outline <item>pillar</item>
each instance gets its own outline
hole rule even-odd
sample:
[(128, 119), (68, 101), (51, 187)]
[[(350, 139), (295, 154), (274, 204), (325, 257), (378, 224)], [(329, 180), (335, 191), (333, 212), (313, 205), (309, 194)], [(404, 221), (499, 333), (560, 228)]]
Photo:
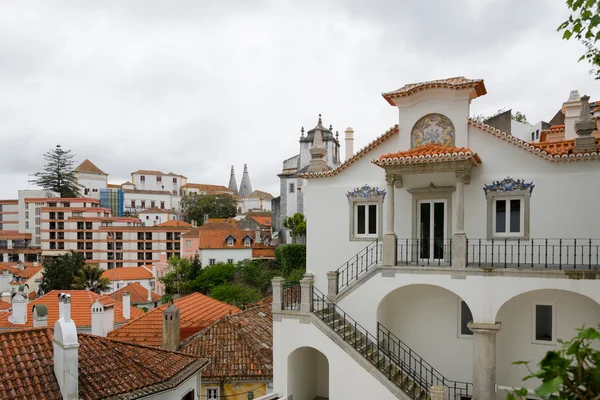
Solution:
[(273, 300), (272, 303), (272, 311), (274, 318), (274, 320), (279, 321), (281, 320), (281, 315), (283, 303), (283, 288), (284, 278), (280, 277), (274, 277), (272, 280), (272, 290), (273, 288), (272, 295)]
[(468, 174), (461, 172), (456, 172), (456, 210), (455, 227), (452, 239), (452, 268), (465, 268), (467, 264), (467, 239), (464, 228), (464, 185), (468, 178)]
[(300, 309), (301, 313), (305, 314), (309, 314), (311, 311), (312, 297), (312, 289), (314, 281), (313, 273), (305, 273), (304, 278), (300, 280), (301, 290), (301, 302)]
[(475, 323), (471, 322), (467, 325), (473, 333), (474, 354), (473, 375), (473, 387), (474, 389), (473, 398), (479, 400), (495, 400), (496, 371), (496, 335), (502, 325), (499, 323), (492, 324), (484, 323)]
[(335, 271), (328, 271), (327, 274), (328, 287), (327, 296), (331, 301), (335, 303), (337, 302), (338, 284), (338, 273)]
[(384, 206), (385, 210), (384, 217), (385, 217), (384, 222), (383, 251), (383, 266), (395, 266), (397, 261), (396, 254), (396, 235), (394, 231), (394, 218), (395, 220), (394, 211), (395, 206), (394, 193), (394, 187), (395, 177), (392, 175), (386, 175), (387, 187), (386, 194), (386, 198), (384, 201)]
[(430, 396), (430, 400), (445, 400), (446, 396), (446, 387), (444, 386), (431, 386), (429, 392)]

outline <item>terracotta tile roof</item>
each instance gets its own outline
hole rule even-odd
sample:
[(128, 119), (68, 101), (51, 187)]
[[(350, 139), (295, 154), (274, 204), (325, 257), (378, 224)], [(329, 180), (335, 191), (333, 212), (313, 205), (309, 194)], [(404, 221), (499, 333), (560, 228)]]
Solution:
[(100, 169), (88, 159), (85, 159), (80, 165), (75, 168), (76, 172), (92, 174), (103, 175), (108, 175)]
[[(86, 290), (78, 290), (58, 291), (54, 290), (30, 302), (27, 307), (27, 322), (23, 325), (14, 325), (8, 321), (8, 313), (0, 313), (0, 329), (17, 329), (33, 326), (33, 306), (37, 304), (45, 304), (48, 310), (48, 326), (53, 326), (59, 316), (59, 311), (58, 294), (63, 292), (71, 295), (71, 316), (78, 328), (86, 328), (91, 327), (91, 304), (97, 299), (105, 297)], [(114, 320), (115, 324), (122, 324), (129, 321), (123, 318), (122, 303), (116, 303), (114, 309)], [(130, 307), (130, 319), (134, 319), (144, 315), (144, 311), (134, 307)]]
[(251, 216), (250, 218), (254, 219), (258, 224), (265, 226), (271, 226), (272, 224), (272, 218), (271, 216), (265, 217), (267, 216)]
[(273, 199), (273, 197), (270, 193), (258, 190), (256, 190), (252, 192), (247, 198), (256, 198), (268, 200)]
[(190, 183), (181, 186), (181, 188), (187, 188), (198, 189), (199, 191), (206, 192), (210, 194), (224, 193), (231, 194), (233, 193), (227, 187), (220, 185), (202, 184)]
[[(558, 146), (552, 146), (559, 142), (533, 143), (529, 143), (500, 130), (468, 118), (468, 124), (478, 128), (485, 132), (502, 140), (508, 142), (521, 149), (536, 155), (539, 157), (551, 162), (568, 162), (577, 161), (600, 160), (600, 151), (585, 153), (574, 154), (571, 152), (564, 152), (564, 148), (565, 144)], [(568, 142), (570, 141), (561, 141)]]
[(209, 222), (197, 228), (200, 230), (198, 231), (217, 230), (226, 230), (232, 232), (239, 230), (239, 228), (235, 225), (231, 223), (223, 221), (224, 222)]
[[(240, 312), (239, 308), (230, 305), (198, 293), (193, 293), (174, 302), (180, 311), (180, 319), (181, 339), (184, 339), (201, 330), (220, 318), (224, 316)], [(165, 304), (151, 310), (140, 318), (110, 332), (108, 337), (113, 339), (151, 346), (162, 346), (162, 313), (169, 304)]]
[(20, 270), (14, 275), (17, 275), (24, 278), (29, 278), (43, 270), (43, 267), (36, 267), (30, 266), (25, 268), (23, 269), (25, 270)]
[(276, 248), (272, 247), (255, 248), (255, 246), (252, 250), (252, 257), (255, 258), (274, 258), (275, 256), (275, 249)]
[(461, 76), (451, 78), (415, 83), (405, 85), (399, 89), (389, 92), (381, 94), (390, 104), (394, 106), (393, 98), (406, 97), (423, 90), (435, 88), (442, 88), (461, 89), (474, 88), (478, 97), (487, 94), (483, 79), (469, 79)]
[(232, 381), (249, 380), (270, 381), (273, 377), (273, 329), (272, 304), (269, 303), (250, 308), (237, 314), (222, 318), (205, 329), (182, 342), (181, 351), (208, 359), (210, 363), (202, 373), (203, 380), (217, 380)]
[(16, 199), (3, 199), (5, 200), (0, 200), (0, 204), (7, 205), (16, 205), (18, 204), (18, 200)]
[[(115, 341), (97, 336), (85, 334), (78, 334), (79, 398), (89, 400), (116, 398), (136, 399), (174, 388), (204, 367), (208, 361), (196, 356)], [(53, 358), (53, 330), (49, 328), (35, 328), (0, 333), (0, 353), (4, 354), (0, 359), (0, 398), (26, 398), (46, 400), (62, 399), (59, 386), (54, 373)]]
[(199, 233), (199, 227), (195, 227), (186, 232), (181, 234), (181, 236), (182, 236), (191, 237), (189, 236), (197, 237)]
[(5, 270), (13, 274), (13, 275), (18, 274), (22, 272), (21, 270), (17, 268), (4, 263), (0, 263), (0, 274)]
[(160, 171), (150, 170), (138, 170), (130, 174), (134, 175), (132, 174), (149, 175), (167, 175)]
[[(125, 291), (129, 292), (130, 296), (130, 300), (131, 304), (144, 304), (148, 303), (148, 290), (139, 283), (135, 282), (129, 285), (128, 285), (109, 295), (108, 296), (114, 300), (122, 303), (122, 296)], [(151, 291), (151, 296), (152, 302), (157, 302), (161, 300), (161, 296)]]
[(132, 185), (134, 184), (128, 181), (127, 181), (123, 183), (122, 182), (121, 186), (126, 185)]
[(117, 268), (106, 270), (102, 273), (102, 277), (110, 280), (111, 281), (120, 281), (148, 279), (154, 279), (154, 274), (145, 267), (141, 266), (139, 267), (129, 267)]
[(187, 177), (180, 174), (172, 173), (174, 172), (169, 172), (169, 173), (165, 175), (167, 176), (171, 176), (180, 177), (186, 179), (187, 179)]
[(374, 164), (381, 166), (422, 163), (441, 162), (463, 160), (472, 160), (477, 164), (482, 163), (477, 154), (473, 152), (468, 148), (460, 148), (434, 144), (429, 144), (424, 146), (404, 151), (382, 155), (377, 160), (373, 160)]
[(10, 303), (0, 300), (0, 311), (3, 310), (8, 310), (12, 307), (11, 303)]
[(184, 221), (178, 220), (169, 220), (165, 222), (157, 225), (157, 227), (192, 227), (192, 225)]
[[(199, 230), (199, 249), (240, 249), (244, 248), (248, 249), (252, 246), (244, 246), (243, 239), (248, 235), (251, 239), (251, 243), (254, 243), (255, 231), (243, 230), (236, 226), (226, 222), (220, 223), (212, 223), (203, 225)], [(232, 247), (227, 244), (227, 238), (231, 236), (234, 238), (234, 243)]]
[[(573, 155), (573, 151), (575, 143), (575, 140), (571, 139), (572, 140), (567, 140), (552, 142), (547, 142), (531, 143), (529, 144), (549, 154), (556, 156), (569, 156)], [(596, 138), (596, 146), (599, 147), (599, 140), (600, 139)]]
[(564, 140), (565, 128), (565, 124), (552, 126), (548, 129), (542, 130), (540, 134), (540, 142), (545, 142), (549, 140), (556, 141), (560, 140)]
[(376, 139), (360, 150), (349, 159), (347, 160), (338, 167), (332, 170), (316, 173), (305, 173), (298, 175), (305, 179), (309, 179), (327, 177), (335, 176), (347, 168), (354, 163), (361, 159), (362, 157), (394, 135), (399, 133), (398, 125), (394, 125), (383, 134), (376, 138)]

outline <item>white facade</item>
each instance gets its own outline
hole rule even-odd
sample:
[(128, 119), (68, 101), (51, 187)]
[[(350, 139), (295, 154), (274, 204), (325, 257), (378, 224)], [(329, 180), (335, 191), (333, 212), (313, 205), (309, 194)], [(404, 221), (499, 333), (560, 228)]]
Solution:
[(76, 175), (78, 183), (80, 186), (80, 195), (86, 197), (100, 199), (100, 189), (107, 189), (108, 180), (108, 176), (104, 175), (78, 172)]
[(199, 255), (202, 265), (205, 266), (211, 265), (217, 263), (235, 263), (252, 258), (252, 250), (249, 246), (249, 248), (237, 249), (216, 248), (216, 249), (199, 249)]
[[(360, 326), (385, 348), (389, 337), (378, 335), (379, 329), (396, 337), (447, 379), (469, 386), (469, 395), (481, 399), (504, 398), (505, 393), (494, 393), (495, 385), (537, 387), (538, 381), (521, 382), (527, 369), (511, 364), (519, 360), (534, 360), (533, 365), (549, 350), (560, 346), (556, 338), (570, 339), (583, 324), (595, 327), (600, 319), (600, 285), (595, 273), (600, 261), (600, 228), (593, 217), (600, 187), (592, 183), (600, 180), (600, 158), (597, 152), (554, 156), (550, 147), (539, 148), (489, 127), (468, 120), (470, 101), (485, 93), (483, 82), (454, 78), (447, 81), (417, 84), (383, 96), (399, 109), (399, 123), (333, 173), (305, 174), (302, 189), (307, 227), (307, 273), (314, 275), (314, 288), (327, 295)], [(395, 398), (384, 373), (360, 366), (365, 374), (382, 379), (360, 380), (369, 390), (383, 390), (383, 394), (358, 396), (352, 380), (336, 387), (337, 375), (348, 376), (343, 365), (337, 366), (341, 344), (329, 338), (341, 339), (338, 333), (315, 322), (317, 303), (310, 304), (311, 275), (302, 285), (302, 303), (295, 312), (285, 308), (286, 297), (274, 291), (275, 351), (275, 387), (280, 396), (298, 395), (290, 392), (296, 378), (289, 375), (291, 353), (308, 345), (325, 355), (330, 365), (329, 398)], [(354, 365), (367, 358), (350, 346), (343, 351)], [(315, 391), (320, 384), (304, 379)], [(351, 336), (355, 325), (349, 324), (347, 336)], [(284, 312), (276, 297), (284, 298)], [(425, 89), (410, 89), (421, 84)], [(307, 392), (301, 399), (314, 395)]]
[(181, 220), (179, 213), (172, 212), (168, 210), (159, 210), (161, 209), (148, 209), (144, 211), (139, 212), (138, 216), (143, 226), (153, 226), (161, 224), (170, 220)]

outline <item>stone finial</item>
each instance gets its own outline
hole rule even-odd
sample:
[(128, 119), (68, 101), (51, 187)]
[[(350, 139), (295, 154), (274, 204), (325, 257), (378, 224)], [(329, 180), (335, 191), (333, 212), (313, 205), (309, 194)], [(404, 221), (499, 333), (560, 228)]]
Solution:
[(304, 138), (304, 134), (305, 130), (303, 126), (301, 128), (301, 138)]
[(326, 161), (325, 163), (324, 157), (326, 153), (326, 149), (323, 143), (322, 130), (321, 116), (319, 113), (319, 122), (315, 130), (313, 143), (313, 147), (309, 151), (311, 155), (311, 159), (309, 163), (308, 172), (311, 173), (323, 172), (327, 170)]
[(580, 100), (580, 96), (578, 90), (572, 90), (570, 93), (568, 101), (570, 102), (573, 101), (578, 101)]
[(331, 125), (330, 123), (329, 130), (332, 131), (333, 131), (332, 123)]
[(593, 130), (595, 123), (592, 118), (590, 110), (589, 100), (589, 96), (586, 95), (581, 98), (581, 109), (580, 120), (575, 123), (576, 130), (577, 136), (589, 136)]

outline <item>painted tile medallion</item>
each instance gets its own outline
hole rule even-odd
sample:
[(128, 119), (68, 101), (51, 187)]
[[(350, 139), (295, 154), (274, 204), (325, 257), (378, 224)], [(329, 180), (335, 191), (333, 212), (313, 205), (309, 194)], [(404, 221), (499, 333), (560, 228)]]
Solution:
[(412, 129), (411, 138), (411, 148), (415, 148), (430, 144), (436, 144), (450, 146), (455, 146), (455, 129), (451, 119), (441, 114), (433, 113), (425, 116), (418, 120)]

